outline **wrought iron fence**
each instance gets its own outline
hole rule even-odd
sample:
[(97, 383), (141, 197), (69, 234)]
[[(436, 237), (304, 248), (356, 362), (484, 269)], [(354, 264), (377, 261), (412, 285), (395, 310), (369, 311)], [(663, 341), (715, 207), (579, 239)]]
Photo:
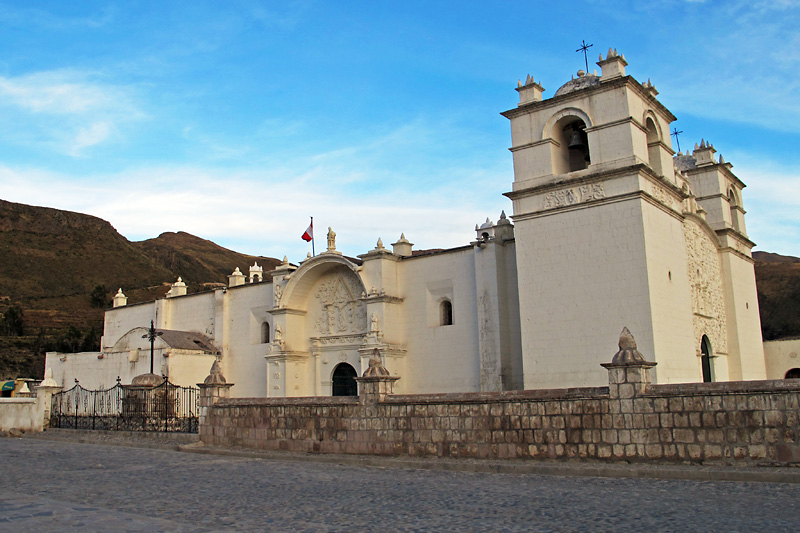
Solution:
[(78, 429), (198, 433), (198, 388), (176, 386), (166, 379), (156, 387), (122, 385), (118, 379), (116, 385), (108, 389), (100, 390), (91, 390), (83, 388), (77, 381), (75, 386), (69, 390), (54, 394), (52, 398), (50, 427)]

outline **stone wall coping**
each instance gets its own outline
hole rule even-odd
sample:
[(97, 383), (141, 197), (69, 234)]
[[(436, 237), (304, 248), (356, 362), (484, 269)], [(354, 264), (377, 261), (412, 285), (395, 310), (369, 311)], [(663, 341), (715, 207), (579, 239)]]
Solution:
[(11, 398), (0, 398), (0, 404), (35, 404), (38, 400), (34, 397), (15, 397)]
[(387, 395), (381, 404), (432, 404), (455, 403), (490, 403), (513, 402), (523, 400), (543, 400), (607, 399), (609, 392), (609, 387), (581, 387), (579, 388), (551, 389), (540, 389), (513, 391), (491, 392), (456, 393), (447, 393), (404, 395)]
[(748, 394), (755, 393), (780, 393), (794, 391), (800, 391), (800, 380), (793, 380), (780, 379), (776, 380), (741, 381), (735, 382), (691, 383), (667, 384), (649, 384), (641, 397), (653, 397), (697, 395), (703, 396)]
[(315, 406), (358, 405), (359, 397), (355, 396), (327, 397), (295, 397), (273, 398), (221, 398), (214, 404), (214, 408), (242, 407), (259, 406)]

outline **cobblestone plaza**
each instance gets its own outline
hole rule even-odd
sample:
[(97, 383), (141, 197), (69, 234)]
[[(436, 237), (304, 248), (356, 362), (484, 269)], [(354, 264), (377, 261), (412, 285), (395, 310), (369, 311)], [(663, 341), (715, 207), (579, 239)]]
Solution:
[(183, 453), (171, 450), (9, 438), (0, 440), (4, 480), (0, 493), (0, 531), (341, 531), (631, 531), (635, 530), (664, 531), (797, 531), (800, 525), (795, 504), (800, 497), (800, 484), (621, 479), (453, 472), (282, 461)]

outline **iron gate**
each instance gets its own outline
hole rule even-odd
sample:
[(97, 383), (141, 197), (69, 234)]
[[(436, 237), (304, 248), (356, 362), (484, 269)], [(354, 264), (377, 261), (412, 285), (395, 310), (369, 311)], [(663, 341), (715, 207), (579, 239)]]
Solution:
[(162, 384), (154, 387), (143, 387), (121, 384), (119, 378), (116, 385), (108, 389), (98, 390), (85, 389), (77, 381), (73, 388), (53, 395), (51, 409), (50, 427), (77, 429), (198, 433), (198, 388), (176, 386), (165, 379)]

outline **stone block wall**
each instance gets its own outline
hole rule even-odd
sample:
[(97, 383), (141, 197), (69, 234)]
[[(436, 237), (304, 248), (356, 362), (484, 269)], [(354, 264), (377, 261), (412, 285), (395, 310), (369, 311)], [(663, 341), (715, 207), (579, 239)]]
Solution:
[(800, 462), (800, 382), (780, 380), (770, 381), (667, 385), (612, 383), (610, 387), (483, 393), (419, 395), (363, 394), (360, 398), (220, 399), (208, 410), (199, 432), (204, 444), (302, 452), (483, 458), (536, 458), (749, 463), (770, 462)]

